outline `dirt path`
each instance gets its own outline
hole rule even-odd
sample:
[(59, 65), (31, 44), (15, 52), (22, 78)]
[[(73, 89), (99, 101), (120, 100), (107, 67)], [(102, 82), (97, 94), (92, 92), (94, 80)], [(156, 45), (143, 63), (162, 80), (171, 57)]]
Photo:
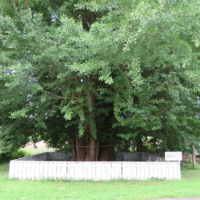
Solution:
[[(50, 151), (54, 150), (51, 148), (47, 148), (46, 143), (43, 141), (39, 141), (41, 142), (37, 142), (35, 145), (36, 146), (38, 150), (45, 151)], [(35, 149), (34, 144), (35, 143), (29, 142), (31, 143), (28, 143), (24, 149)]]

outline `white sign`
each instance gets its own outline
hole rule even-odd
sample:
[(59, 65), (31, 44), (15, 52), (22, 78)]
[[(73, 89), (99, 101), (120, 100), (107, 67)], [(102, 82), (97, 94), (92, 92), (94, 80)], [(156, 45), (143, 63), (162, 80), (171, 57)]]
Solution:
[(182, 159), (182, 152), (165, 152), (165, 160), (168, 161), (181, 161)]

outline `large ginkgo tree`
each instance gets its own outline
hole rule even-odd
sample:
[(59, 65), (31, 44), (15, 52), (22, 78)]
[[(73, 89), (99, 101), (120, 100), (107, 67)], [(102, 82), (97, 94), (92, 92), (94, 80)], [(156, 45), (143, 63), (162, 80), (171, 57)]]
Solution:
[(138, 151), (143, 151), (146, 143), (151, 144), (161, 152), (165, 150), (176, 150), (187, 151), (191, 144), (197, 145), (199, 136), (199, 114), (198, 97), (199, 93), (200, 25), (200, 2), (196, 0), (188, 1), (180, 0), (92, 0), (84, 1), (74, 0), (68, 1), (34, 0), (2, 1), (0, 20), (0, 124), (1, 154), (21, 147), (31, 140), (36, 141), (42, 139), (53, 147), (62, 148), (64, 144), (71, 145), (72, 160), (76, 161), (114, 160), (114, 151), (117, 145), (122, 145), (129, 141), (132, 148), (136, 147)]

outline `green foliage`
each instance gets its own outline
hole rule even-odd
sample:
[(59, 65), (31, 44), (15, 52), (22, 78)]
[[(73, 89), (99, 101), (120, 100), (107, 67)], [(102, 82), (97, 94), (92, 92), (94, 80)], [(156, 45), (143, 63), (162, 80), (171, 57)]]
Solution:
[(8, 162), (8, 161), (17, 159), (23, 157), (29, 156), (30, 154), (23, 150), (17, 150), (17, 151), (10, 153), (12, 152), (0, 154), (0, 164), (3, 163)]
[[(187, 152), (193, 143), (198, 149), (199, 133), (199, 107), (198, 103), (199, 87), (199, 59), (200, 17), (199, 13), (200, 5), (199, 1), (142, 1), (138, 0), (114, 1), (55, 1), (49, 0), (39, 1), (21, 1), (17, 7), (9, 7), (13, 12), (3, 7), (0, 17), (0, 56), (0, 103), (2, 131), (0, 138), (2, 142), (2, 152), (8, 152), (17, 149), (31, 139), (35, 141), (42, 139), (46, 140), (50, 146), (61, 147), (69, 141), (73, 132), (78, 128), (79, 136), (83, 137), (88, 126), (92, 126), (92, 137), (101, 142), (109, 141), (109, 137), (113, 135), (127, 139), (137, 146), (136, 135), (141, 138), (152, 137), (152, 148), (157, 148), (161, 152), (168, 150), (178, 150)], [(93, 96), (95, 100), (95, 106), (90, 102)], [(120, 140), (115, 138), (113, 144)]]
[(29, 156), (30, 154), (25, 151), (21, 150), (17, 150), (19, 151), (14, 152), (11, 154), (11, 158), (12, 160), (17, 159), (23, 157)]

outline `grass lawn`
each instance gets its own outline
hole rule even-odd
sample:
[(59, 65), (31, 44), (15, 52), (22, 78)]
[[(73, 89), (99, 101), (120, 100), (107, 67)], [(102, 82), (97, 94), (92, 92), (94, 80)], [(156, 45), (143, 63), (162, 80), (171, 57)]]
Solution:
[(129, 181), (123, 180), (101, 181), (76, 181), (56, 180), (58, 181), (50, 180), (19, 180), (15, 179), (10, 181), (8, 178), (9, 163), (0, 165), (0, 200), (30, 200), (45, 199), (50, 200), (79, 199), (83, 200), (85, 199), (89, 200), (98, 199), (112, 200), (125, 199), (129, 200), (134, 199), (153, 199), (169, 197), (200, 197), (200, 165), (197, 166), (197, 169), (192, 169), (192, 165), (185, 164), (182, 167), (182, 180), (173, 180), (169, 181), (163, 180), (149, 180), (145, 181), (133, 180)]

